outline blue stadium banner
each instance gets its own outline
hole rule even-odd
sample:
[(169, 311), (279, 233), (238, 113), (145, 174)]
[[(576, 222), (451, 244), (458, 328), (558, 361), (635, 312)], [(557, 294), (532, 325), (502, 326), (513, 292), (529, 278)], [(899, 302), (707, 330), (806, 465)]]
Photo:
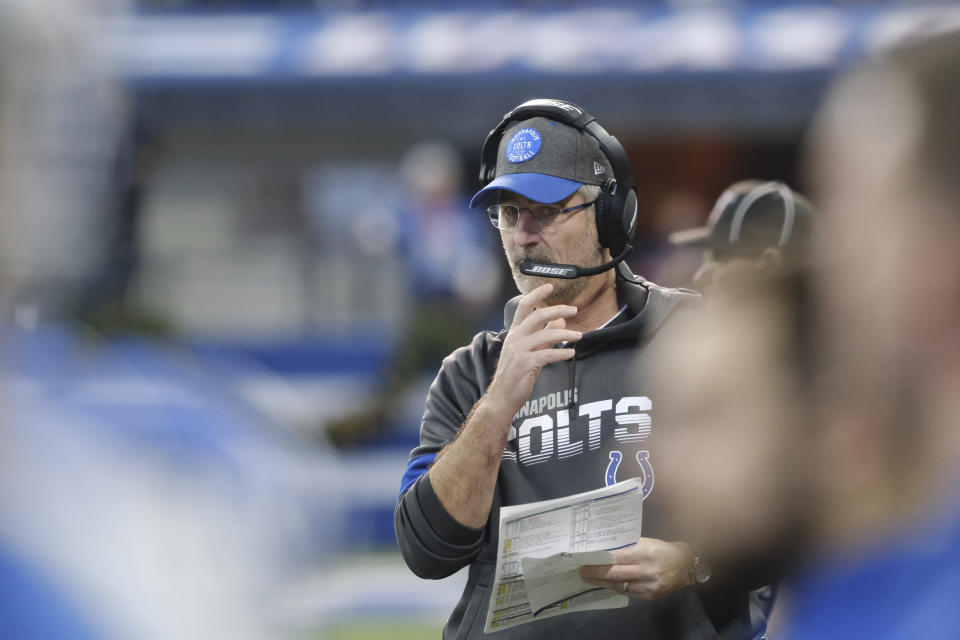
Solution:
[(122, 76), (135, 80), (170, 81), (288, 80), (315, 81), (409, 76), (433, 78), (513, 74), (575, 75), (580, 74), (650, 74), (784, 72), (835, 68), (914, 36), (960, 26), (960, 7), (945, 5), (858, 6), (779, 4), (770, 6), (668, 8), (663, 6), (590, 8), (566, 10), (464, 9), (428, 11), (377, 11), (298, 13), (180, 13), (136, 14), (101, 22), (103, 54)]

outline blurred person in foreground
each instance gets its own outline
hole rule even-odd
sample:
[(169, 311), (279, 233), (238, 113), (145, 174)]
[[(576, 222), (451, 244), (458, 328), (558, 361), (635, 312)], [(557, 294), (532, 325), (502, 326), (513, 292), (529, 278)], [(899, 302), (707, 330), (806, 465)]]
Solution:
[(516, 108), (490, 133), (482, 151), (481, 180), (483, 186), (470, 205), (485, 211), (498, 231), (520, 295), (506, 303), (503, 331), (484, 332), (446, 358), (427, 398), (419, 446), (412, 451), (396, 509), (396, 532), (403, 557), (416, 575), (437, 580), (469, 566), (468, 583), (445, 628), (444, 638), (481, 638), (495, 569), (500, 508), (588, 491), (632, 477), (643, 477), (645, 537), (629, 548), (614, 553), (617, 564), (581, 568), (585, 581), (630, 596), (630, 606), (540, 619), (497, 634), (509, 638), (580, 638), (631, 635), (649, 640), (710, 637), (743, 638), (753, 626), (747, 589), (726, 589), (721, 575), (711, 579), (689, 544), (677, 541), (661, 519), (662, 506), (654, 489), (654, 464), (660, 454), (649, 447), (653, 400), (631, 382), (632, 362), (645, 358), (661, 327), (698, 300), (695, 295), (657, 286), (633, 275), (622, 262), (629, 252), (636, 221), (636, 199), (630, 162), (619, 143), (577, 105), (555, 100), (533, 100)]
[(658, 417), (662, 427), (654, 437), (661, 453), (662, 489), (676, 530), (705, 557), (716, 572), (734, 576), (745, 585), (776, 584), (791, 571), (809, 535), (811, 506), (810, 470), (817, 464), (809, 455), (813, 417), (809, 402), (811, 335), (807, 280), (797, 272), (776, 270), (750, 270), (718, 283), (712, 293), (710, 314), (687, 315), (661, 332), (661, 348), (641, 366), (657, 372), (652, 390), (662, 401)]
[(672, 233), (669, 237), (671, 244), (678, 247), (702, 249), (704, 254), (703, 262), (694, 275), (693, 284), (695, 288), (709, 298), (712, 292), (726, 280), (743, 277), (751, 272), (777, 269), (792, 270), (805, 258), (816, 216), (813, 206), (805, 197), (780, 182), (764, 182), (756, 180), (743, 180), (725, 189), (716, 202), (705, 226)]
[(820, 391), (823, 423), (831, 429), (816, 452), (822, 469), (816, 480), (823, 485), (817, 522), (818, 561), (794, 584), (791, 637), (799, 640), (848, 637), (891, 638), (960, 638), (960, 496), (960, 249), (960, 30), (896, 49), (879, 60), (850, 74), (832, 91), (813, 128), (809, 166), (827, 225), (818, 241), (818, 295), (822, 297), (823, 339), (828, 357)]
[(679, 528), (717, 568), (768, 581), (785, 575), (789, 600), (783, 634), (792, 640), (960, 638), (956, 604), (960, 599), (960, 429), (956, 428), (960, 405), (960, 195), (960, 34), (949, 34), (900, 49), (850, 74), (832, 91), (812, 133), (811, 167), (825, 216), (814, 247), (818, 270), (785, 282), (726, 285), (718, 292), (719, 312), (681, 332), (669, 326), (663, 360), (655, 360), (667, 413), (662, 415), (665, 483)]
[[(718, 198), (704, 226), (671, 233), (669, 240), (673, 246), (702, 249), (703, 262), (694, 275), (693, 285), (705, 296), (710, 307), (715, 307), (717, 290), (738, 286), (748, 286), (762, 274), (791, 273), (807, 265), (811, 238), (816, 221), (816, 212), (808, 199), (780, 181), (743, 180), (730, 185)], [(769, 619), (776, 595), (776, 586), (766, 586), (756, 591), (755, 600)]]

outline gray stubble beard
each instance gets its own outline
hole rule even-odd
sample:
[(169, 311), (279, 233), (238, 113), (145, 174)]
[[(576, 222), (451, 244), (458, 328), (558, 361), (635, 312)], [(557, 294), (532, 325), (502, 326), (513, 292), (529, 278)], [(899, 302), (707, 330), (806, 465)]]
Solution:
[[(553, 292), (544, 300), (547, 305), (569, 304), (585, 289), (588, 283), (588, 278), (565, 279), (559, 278), (547, 278), (527, 275), (520, 272), (519, 267), (520, 262), (525, 258), (543, 262), (554, 262), (546, 253), (535, 248), (530, 251), (518, 250), (515, 255), (506, 254), (514, 281), (521, 294), (526, 294), (538, 287), (549, 282), (553, 284)], [(576, 253), (587, 256), (582, 262), (577, 259), (581, 255), (573, 256), (573, 263), (582, 267), (591, 267), (600, 265), (603, 260), (602, 250), (598, 247), (596, 237), (585, 237), (583, 242), (576, 247)], [(590, 247), (596, 247), (591, 253)]]

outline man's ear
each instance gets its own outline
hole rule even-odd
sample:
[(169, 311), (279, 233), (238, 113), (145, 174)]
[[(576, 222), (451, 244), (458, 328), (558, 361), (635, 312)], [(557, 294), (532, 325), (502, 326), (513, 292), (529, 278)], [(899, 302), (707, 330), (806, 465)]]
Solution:
[(773, 248), (766, 248), (760, 255), (757, 260), (758, 266), (760, 269), (765, 271), (779, 268), (782, 264), (783, 260), (783, 254), (779, 249)]

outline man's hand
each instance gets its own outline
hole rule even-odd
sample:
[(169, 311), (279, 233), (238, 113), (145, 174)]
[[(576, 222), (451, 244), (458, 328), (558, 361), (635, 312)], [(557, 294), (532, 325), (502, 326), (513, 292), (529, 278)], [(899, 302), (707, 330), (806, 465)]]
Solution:
[(529, 398), (534, 384), (543, 366), (549, 363), (571, 358), (575, 354), (572, 348), (554, 349), (550, 347), (559, 342), (580, 340), (581, 333), (565, 329), (565, 319), (576, 314), (577, 308), (565, 305), (543, 306), (543, 299), (552, 292), (553, 285), (548, 283), (522, 297), (501, 353), (497, 370), (487, 392), (476, 404), (455, 440), (444, 448), (428, 472), (429, 479), (439, 500), (450, 515), (461, 524), (473, 528), (483, 528), (489, 516), (500, 463), (514, 415)]
[(547, 364), (572, 358), (575, 352), (573, 348), (550, 348), (557, 343), (578, 341), (583, 335), (579, 332), (565, 329), (566, 318), (575, 316), (578, 308), (567, 305), (543, 306), (543, 300), (553, 291), (553, 285), (548, 283), (535, 289), (520, 299), (511, 328), (504, 342), (497, 369), (484, 401), (494, 403), (508, 415), (513, 416), (528, 399), (541, 369)]
[(684, 542), (670, 542), (649, 538), (641, 538), (635, 545), (612, 552), (614, 565), (589, 565), (580, 567), (579, 572), (582, 579), (589, 584), (606, 588), (639, 600), (655, 600), (666, 596), (675, 590), (692, 584), (690, 574), (693, 565), (694, 555), (692, 548)]

